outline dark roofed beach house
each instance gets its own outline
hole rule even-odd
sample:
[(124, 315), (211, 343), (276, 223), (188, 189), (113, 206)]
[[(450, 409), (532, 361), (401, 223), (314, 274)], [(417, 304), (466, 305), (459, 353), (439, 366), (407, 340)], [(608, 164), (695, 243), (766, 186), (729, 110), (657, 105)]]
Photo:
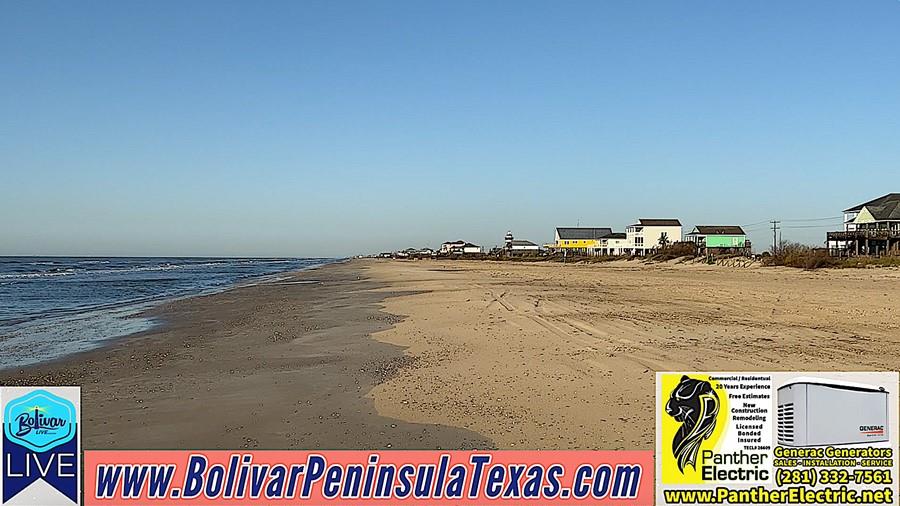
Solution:
[(873, 256), (889, 254), (895, 255), (900, 253), (900, 193), (890, 193), (883, 196), (844, 210), (844, 230), (837, 232), (827, 232), (826, 243), (831, 254), (838, 256), (868, 255)]
[(595, 249), (598, 249), (600, 239), (607, 237), (613, 233), (611, 228), (607, 227), (557, 227), (555, 230), (555, 243), (550, 246), (554, 249), (574, 254), (589, 255), (596, 254)]
[(456, 241), (450, 241), (442, 243), (439, 253), (441, 255), (452, 255), (475, 254), (483, 253), (481, 246), (461, 240)]
[(613, 233), (611, 228), (607, 227), (556, 227), (556, 240), (595, 240), (606, 236)]

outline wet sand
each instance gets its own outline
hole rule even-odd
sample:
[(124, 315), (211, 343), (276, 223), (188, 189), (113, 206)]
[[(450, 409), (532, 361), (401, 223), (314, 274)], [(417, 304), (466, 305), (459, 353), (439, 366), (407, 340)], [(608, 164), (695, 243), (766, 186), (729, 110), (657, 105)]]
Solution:
[(82, 385), (83, 448), (90, 449), (270, 449), (491, 448), (493, 442), (470, 431), (440, 425), (411, 423), (380, 416), (366, 394), (412, 361), (400, 347), (372, 340), (370, 335), (401, 320), (381, 311), (380, 302), (394, 294), (384, 285), (360, 277), (360, 267), (345, 263), (296, 274), (286, 281), (235, 289), (213, 295), (181, 300), (163, 305), (149, 313), (167, 322), (161, 329), (116, 340), (107, 347), (45, 365), (0, 372), (0, 384)]

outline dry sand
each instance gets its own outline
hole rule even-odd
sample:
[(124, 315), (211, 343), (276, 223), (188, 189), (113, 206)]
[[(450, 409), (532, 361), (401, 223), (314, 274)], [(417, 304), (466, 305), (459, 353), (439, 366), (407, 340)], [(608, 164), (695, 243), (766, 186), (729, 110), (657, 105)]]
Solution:
[(654, 372), (664, 370), (896, 370), (900, 361), (900, 271), (891, 269), (816, 271), (624, 262), (591, 265), (369, 260), (345, 263), (295, 275), (285, 282), (235, 289), (220, 294), (172, 302), (153, 312), (168, 323), (163, 328), (113, 341), (105, 348), (46, 365), (0, 373), (0, 384), (82, 384), (84, 448), (478, 448), (553, 449), (557, 448), (652, 449)]
[(416, 422), (452, 425), (484, 434), (501, 448), (570, 449), (577, 448), (652, 449), (654, 438), (654, 372), (669, 370), (731, 371), (754, 370), (896, 370), (900, 361), (900, 270), (833, 270), (813, 272), (778, 268), (731, 268), (704, 265), (642, 264), (635, 261), (584, 265), (536, 264), (487, 262), (367, 262), (366, 275), (395, 289), (426, 293), (385, 299), (385, 309), (392, 314), (410, 315), (395, 327), (375, 334), (377, 340), (406, 347), (415, 364), (370, 392), (380, 415)]

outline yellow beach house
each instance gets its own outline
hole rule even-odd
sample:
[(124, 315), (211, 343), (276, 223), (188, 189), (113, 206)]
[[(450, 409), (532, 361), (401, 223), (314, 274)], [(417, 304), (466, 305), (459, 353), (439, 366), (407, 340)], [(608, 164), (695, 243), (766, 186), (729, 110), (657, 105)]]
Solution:
[(557, 227), (555, 231), (555, 243), (549, 246), (554, 250), (577, 254), (586, 255), (595, 254), (595, 250), (599, 249), (600, 245), (600, 240), (612, 234), (612, 229), (608, 227)]

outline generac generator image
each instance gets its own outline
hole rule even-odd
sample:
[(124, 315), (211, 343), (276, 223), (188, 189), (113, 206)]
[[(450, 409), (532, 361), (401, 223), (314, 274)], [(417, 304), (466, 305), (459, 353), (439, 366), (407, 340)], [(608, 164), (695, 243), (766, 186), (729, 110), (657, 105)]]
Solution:
[(888, 393), (883, 387), (839, 381), (810, 378), (798, 378), (778, 388), (777, 395), (778, 416), (777, 421), (778, 441), (781, 445), (798, 447), (869, 443), (888, 441)]

